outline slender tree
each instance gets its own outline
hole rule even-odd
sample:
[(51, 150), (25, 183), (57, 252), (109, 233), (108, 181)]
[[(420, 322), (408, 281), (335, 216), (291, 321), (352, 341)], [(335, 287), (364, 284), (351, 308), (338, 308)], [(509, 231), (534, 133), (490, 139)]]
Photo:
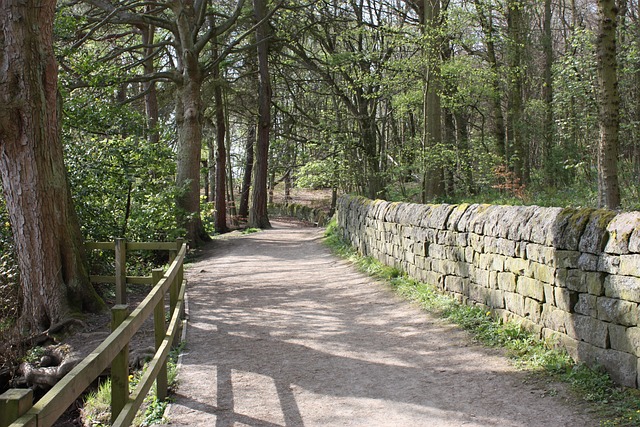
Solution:
[(600, 98), (599, 103), (599, 116), (600, 138), (598, 148), (598, 192), (599, 206), (611, 209), (618, 209), (621, 204), (617, 168), (619, 144), (618, 140), (619, 130), (619, 113), (620, 99), (618, 91), (616, 48), (616, 32), (618, 7), (615, 0), (598, 0), (598, 15), (599, 19), (597, 47), (598, 67), (598, 82)]

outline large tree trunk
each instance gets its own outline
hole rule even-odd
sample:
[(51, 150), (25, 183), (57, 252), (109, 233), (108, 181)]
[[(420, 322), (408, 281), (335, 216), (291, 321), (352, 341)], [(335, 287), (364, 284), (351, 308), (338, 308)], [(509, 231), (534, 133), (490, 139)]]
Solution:
[[(150, 143), (154, 144), (158, 143), (160, 139), (160, 135), (158, 127), (159, 117), (159, 109), (158, 105), (156, 81), (143, 82), (143, 87), (145, 91), (145, 109), (147, 125), (147, 138)], [(143, 45), (149, 46), (145, 48), (145, 54), (146, 58), (143, 64), (144, 72), (147, 76), (155, 72), (155, 68), (153, 60), (153, 53), (154, 49), (151, 46), (154, 40), (155, 27), (151, 25), (141, 27)], [(145, 10), (150, 11), (151, 6), (147, 6)]]
[[(427, 73), (425, 77), (425, 83), (423, 105), (423, 144), (426, 151), (436, 149), (437, 144), (442, 143), (442, 113), (439, 90), (440, 80), (440, 48), (439, 43), (440, 37), (438, 36), (440, 21), (440, 0), (423, 0), (423, 31), (430, 41), (426, 49), (427, 61)], [(444, 181), (444, 171), (441, 165), (426, 164), (424, 175), (423, 201), (427, 201), (435, 197), (444, 195), (445, 190)]]
[[(270, 110), (272, 93), (268, 63), (269, 42), (268, 37), (268, 22), (263, 22), (256, 28), (257, 51), (259, 75), (258, 128), (257, 135), (256, 161), (254, 171), (254, 179), (252, 195), (252, 203), (249, 213), (249, 227), (260, 228), (270, 228), (267, 209), (267, 186), (269, 142), (271, 123), (271, 115)], [(256, 23), (262, 21), (266, 16), (266, 0), (253, 0)]]
[(616, 55), (616, 24), (617, 8), (615, 0), (598, 0), (599, 22), (597, 48), (598, 78), (600, 98), (599, 111), (600, 139), (598, 149), (598, 184), (599, 206), (611, 209), (616, 209), (620, 207), (620, 193), (617, 170), (619, 142), (619, 110), (620, 100), (618, 90)]
[(89, 283), (80, 228), (72, 203), (59, 135), (57, 92), (57, 67), (52, 46), (52, 36), (55, 0), (29, 1), (5, 0), (0, 5), (0, 34), (2, 50), (0, 54), (0, 166), (6, 203), (10, 218), (20, 270), (21, 312), (19, 324), (24, 334), (46, 329), (74, 312), (101, 309), (103, 304)]
[(185, 228), (188, 241), (196, 246), (210, 239), (203, 226), (200, 216), (200, 165), (202, 138), (202, 121), (201, 82), (196, 79), (188, 78), (184, 72), (184, 83), (178, 87), (178, 99), (176, 111), (176, 119), (178, 130), (178, 137), (176, 182), (179, 187), (184, 189), (183, 193), (179, 195), (176, 201), (180, 211), (177, 224)]

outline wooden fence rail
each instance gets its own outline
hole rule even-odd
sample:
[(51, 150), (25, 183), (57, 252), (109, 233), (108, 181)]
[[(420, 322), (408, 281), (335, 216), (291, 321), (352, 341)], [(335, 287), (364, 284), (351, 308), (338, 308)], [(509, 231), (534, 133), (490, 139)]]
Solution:
[[(31, 390), (9, 390), (0, 396), (0, 427), (50, 427), (99, 375), (111, 366), (112, 391), (111, 400), (113, 426), (129, 426), (154, 382), (156, 382), (158, 399), (163, 400), (167, 394), (167, 356), (181, 325), (186, 285), (183, 275), (183, 265), (187, 247), (182, 240), (169, 243), (130, 243), (118, 238), (115, 242), (87, 244), (88, 249), (116, 250), (116, 274), (113, 279), (116, 284), (116, 294), (121, 296), (112, 309), (112, 332), (99, 346), (64, 377), (33, 406)], [(159, 269), (154, 269), (150, 278), (143, 278), (154, 285), (144, 300), (129, 314), (129, 308), (126, 304), (126, 283), (138, 283), (139, 278), (126, 277), (125, 258), (127, 250), (169, 250), (171, 263), (166, 273)], [(128, 364), (129, 342), (144, 322), (153, 312), (156, 343), (156, 352), (136, 388), (130, 394)], [(165, 296), (169, 292), (170, 322), (165, 329)]]

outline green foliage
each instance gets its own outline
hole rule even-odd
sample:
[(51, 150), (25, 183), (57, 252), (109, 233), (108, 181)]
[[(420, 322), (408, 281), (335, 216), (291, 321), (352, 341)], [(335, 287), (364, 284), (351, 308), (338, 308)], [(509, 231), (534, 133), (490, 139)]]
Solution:
[(247, 228), (242, 231), (242, 235), (243, 233), (244, 235), (256, 233), (262, 231), (261, 229), (257, 228), (253, 228), (249, 227), (251, 228)]

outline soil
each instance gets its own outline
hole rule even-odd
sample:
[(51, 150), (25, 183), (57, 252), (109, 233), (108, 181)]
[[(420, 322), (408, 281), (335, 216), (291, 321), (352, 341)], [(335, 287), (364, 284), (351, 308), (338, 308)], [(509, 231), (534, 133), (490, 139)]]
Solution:
[(466, 333), (397, 297), (387, 286), (364, 276), (321, 244), (322, 230), (273, 220), (274, 229), (248, 235), (233, 233), (206, 246), (199, 260), (187, 268), (189, 325), (187, 332), (187, 346), (180, 363), (177, 393), (167, 412), (169, 426), (437, 426), (597, 426), (599, 421), (589, 407), (572, 396), (564, 386), (517, 370), (500, 350), (484, 348), (474, 343)]

